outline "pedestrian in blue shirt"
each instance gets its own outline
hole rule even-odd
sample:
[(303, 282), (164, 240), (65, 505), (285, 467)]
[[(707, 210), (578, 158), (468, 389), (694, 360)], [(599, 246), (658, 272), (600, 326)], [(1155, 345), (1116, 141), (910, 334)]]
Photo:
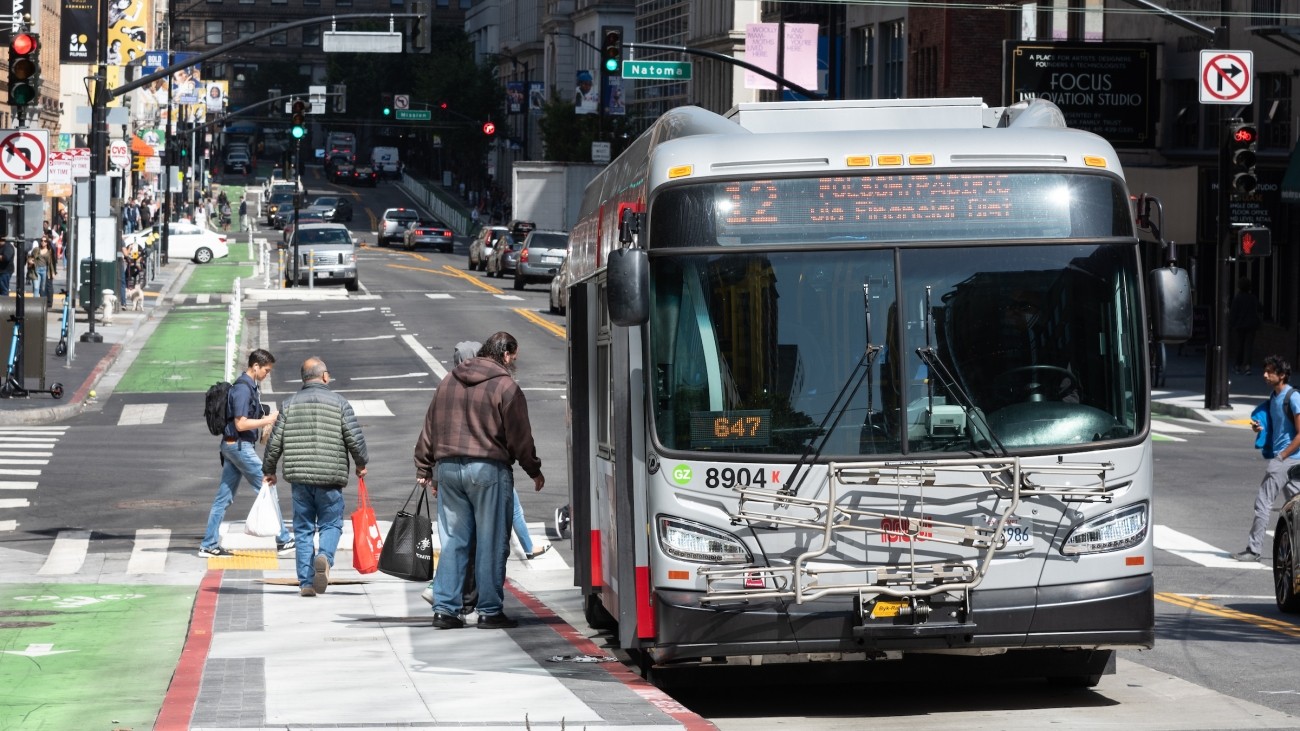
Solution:
[(1296, 438), (1300, 430), (1300, 393), (1288, 384), (1292, 366), (1279, 355), (1270, 355), (1264, 359), (1263, 377), (1272, 390), (1267, 406), (1267, 420), (1252, 419), (1252, 428), (1257, 434), (1263, 432), (1267, 434), (1262, 447), (1263, 456), (1268, 460), (1265, 476), (1260, 484), (1255, 503), (1254, 515), (1246, 549), (1233, 555), (1238, 561), (1253, 562), (1260, 559), (1263, 541), (1279, 492), (1287, 501), (1300, 492), (1300, 488), (1292, 479), (1290, 471), (1300, 465), (1300, 439)]
[[(271, 353), (263, 349), (254, 349), (248, 356), (247, 369), (230, 387), (227, 399), (227, 422), (220, 446), (220, 456), (223, 467), (220, 486), (211, 508), (204, 536), (198, 554), (202, 557), (228, 557), (234, 554), (220, 545), (220, 528), (227, 508), (233, 501), (242, 476), (251, 486), (255, 493), (259, 492), (263, 484), (262, 459), (255, 450), (263, 428), (275, 424), (278, 412), (263, 408), (260, 399), (260, 383), (268, 377), (273, 370), (275, 359)], [(281, 518), (281, 532), (277, 539), (277, 553), (286, 554), (293, 551), (295, 546), (292, 534), (284, 526)]]

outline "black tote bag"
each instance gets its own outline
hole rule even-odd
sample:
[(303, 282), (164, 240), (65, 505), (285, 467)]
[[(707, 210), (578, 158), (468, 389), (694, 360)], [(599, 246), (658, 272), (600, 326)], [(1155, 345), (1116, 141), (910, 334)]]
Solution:
[[(378, 563), (378, 570), (386, 574), (411, 581), (428, 582), (433, 576), (432, 533), (427, 491), (424, 486), (417, 484), (401, 510), (396, 514), (386, 538)], [(418, 494), (414, 515), (406, 510)]]

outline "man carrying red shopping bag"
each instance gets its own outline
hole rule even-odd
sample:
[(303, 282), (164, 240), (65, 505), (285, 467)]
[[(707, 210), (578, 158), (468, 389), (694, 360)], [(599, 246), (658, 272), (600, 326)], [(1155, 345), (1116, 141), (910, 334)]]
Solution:
[(329, 390), (330, 373), (321, 359), (313, 357), (304, 362), (301, 369), (302, 389), (285, 400), (268, 441), (262, 467), (266, 482), (274, 485), (277, 466), (283, 457), (285, 478), (292, 486), (293, 522), (296, 545), (296, 568), (302, 597), (311, 597), (327, 591), (328, 578), (342, 530), (344, 503), (342, 491), (349, 481), (349, 455), (354, 463), (357, 477), (365, 477), (368, 460), (366, 443), (354, 410), (345, 398)]
[(353, 565), (355, 570), (362, 574), (369, 574), (378, 570), (379, 559), (383, 546), (383, 538), (380, 532), (368, 494), (364, 477), (359, 479), (358, 496), (358, 509), (351, 514), (351, 520), (353, 531)]

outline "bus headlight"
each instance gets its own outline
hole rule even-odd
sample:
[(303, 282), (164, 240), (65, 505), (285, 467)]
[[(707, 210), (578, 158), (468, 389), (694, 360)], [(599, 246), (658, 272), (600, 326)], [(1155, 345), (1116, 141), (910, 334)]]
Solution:
[(720, 564), (746, 564), (752, 562), (752, 555), (746, 546), (733, 534), (680, 518), (660, 515), (658, 519), (658, 538), (661, 549), (668, 555), (681, 560), (701, 563)]
[(1062, 545), (1061, 552), (1065, 555), (1078, 555), (1123, 550), (1139, 544), (1144, 540), (1148, 530), (1148, 512), (1146, 503), (1140, 503), (1106, 513), (1082, 524), (1070, 531)]

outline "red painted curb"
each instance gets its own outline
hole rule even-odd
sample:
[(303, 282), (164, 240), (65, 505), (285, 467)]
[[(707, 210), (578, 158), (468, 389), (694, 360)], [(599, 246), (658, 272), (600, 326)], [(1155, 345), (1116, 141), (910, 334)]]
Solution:
[(112, 346), (108, 352), (99, 362), (76, 392), (72, 395), (71, 402), (76, 403), (83, 401), (91, 388), (101, 378), (103, 374), (115, 361), (118, 353), (123, 345), (118, 343)]
[[(680, 723), (689, 731), (717, 730), (717, 726), (685, 707), (619, 662), (608, 663), (600, 663), (600, 667), (639, 696), (662, 712)], [(507, 580), (506, 588), (537, 617), (549, 620), (548, 625), (575, 648), (581, 654), (602, 656), (609, 654), (566, 622), (530, 593)]]
[(213, 624), (223, 571), (212, 570), (207, 572), (199, 587), (186, 641), (154, 727), (154, 731), (188, 731), (196, 703), (206, 661), (211, 646)]

